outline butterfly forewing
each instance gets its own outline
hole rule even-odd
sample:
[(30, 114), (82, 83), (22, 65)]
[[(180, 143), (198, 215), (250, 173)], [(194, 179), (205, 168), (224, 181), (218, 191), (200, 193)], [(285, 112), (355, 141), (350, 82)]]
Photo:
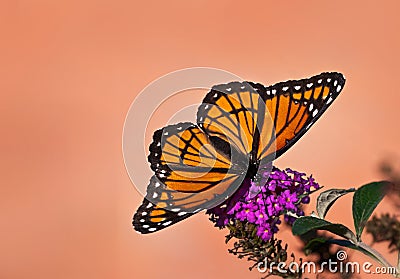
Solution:
[(232, 163), (228, 155), (215, 148), (201, 129), (192, 123), (182, 123), (168, 126), (155, 132), (153, 138), (153, 142), (150, 146), (150, 154), (148, 158), (152, 169), (157, 177), (163, 183), (172, 190), (183, 192), (198, 192), (203, 191), (218, 184), (218, 183), (236, 176), (240, 174), (240, 170)]
[[(276, 150), (276, 157), (280, 156), (296, 142), (316, 121), (337, 97), (345, 84), (345, 80), (342, 74), (338, 73), (322, 73), (322, 74), (306, 79), (283, 82), (267, 87), (264, 97), (267, 108), (273, 120), (275, 131), (275, 138), (269, 138), (269, 135), (260, 140), (260, 144), (258, 154), (259, 158), (270, 157), (270, 149)], [(274, 143), (275, 140), (275, 148), (270, 148)]]

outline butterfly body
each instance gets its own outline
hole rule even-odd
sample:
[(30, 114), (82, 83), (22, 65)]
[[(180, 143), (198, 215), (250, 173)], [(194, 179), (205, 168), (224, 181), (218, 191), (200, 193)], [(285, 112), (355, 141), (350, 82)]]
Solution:
[(250, 162), (249, 166), (248, 167), (248, 171), (247, 169), (246, 175), (245, 177), (250, 179), (254, 179), (254, 177), (255, 177), (257, 173), (259, 168), (259, 164), (261, 164), (257, 161), (255, 162)]
[(246, 178), (253, 180), (258, 180), (260, 171), (268, 168), (273, 160), (281, 155), (295, 143), (317, 120), (339, 94), (345, 83), (344, 77), (339, 73), (323, 73), (307, 79), (285, 81), (270, 86), (249, 82), (234, 82), (214, 86), (204, 99), (198, 110), (196, 124), (186, 122), (167, 126), (155, 132), (148, 159), (154, 175), (150, 180), (145, 198), (135, 215), (133, 221), (134, 228), (141, 233), (150, 233), (165, 228), (190, 216), (203, 209), (216, 206), (232, 195)]

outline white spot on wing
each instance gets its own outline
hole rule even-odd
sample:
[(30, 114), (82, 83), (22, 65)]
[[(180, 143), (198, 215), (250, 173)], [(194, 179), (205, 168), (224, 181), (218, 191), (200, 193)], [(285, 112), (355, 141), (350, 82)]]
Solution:
[(218, 96), (218, 93), (216, 93), (212, 96), (215, 98), (219, 97)]
[(320, 79), (316, 82), (319, 84), (323, 83), (322, 82), (322, 79)]
[(151, 203), (150, 203), (146, 206), (146, 208), (150, 208), (154, 205)]
[(286, 91), (290, 88), (287, 86), (286, 86), (282, 87), (283, 92), (284, 91)]
[(230, 92), (232, 89), (233, 88), (226, 88), (226, 91)]
[(301, 86), (299, 85), (298, 85), (294, 87), (296, 91), (297, 90), (300, 90)]
[(152, 197), (155, 198), (159, 197), (158, 196), (158, 193), (154, 192)]
[(161, 225), (166, 226), (167, 226), (172, 223), (172, 221), (168, 221), (166, 222), (165, 222)]
[(331, 80), (331, 78), (328, 78), (327, 80), (328, 84)]
[(174, 208), (169, 210), (172, 210), (170, 211), (176, 212), (180, 211), (180, 208)]
[(313, 83), (309, 83), (305, 86), (307, 86), (307, 88), (311, 88), (313, 85)]
[(317, 108), (315, 111), (314, 109), (312, 116), (315, 117), (318, 112)]
[(341, 88), (342, 88), (341, 85), (338, 85), (336, 91), (339, 92), (340, 92)]
[(188, 214), (186, 213), (188, 212), (182, 212), (184, 211), (180, 212), (176, 215), (181, 216)]
[(141, 212), (143, 213), (140, 215), (145, 216), (147, 215), (147, 212), (143, 211), (145, 212)]
[(336, 79), (334, 82), (334, 86), (337, 86), (338, 82)]
[(327, 101), (327, 104), (330, 104), (333, 100), (332, 96), (331, 98), (330, 96)]
[(151, 232), (156, 231), (156, 228), (150, 228), (147, 230)]

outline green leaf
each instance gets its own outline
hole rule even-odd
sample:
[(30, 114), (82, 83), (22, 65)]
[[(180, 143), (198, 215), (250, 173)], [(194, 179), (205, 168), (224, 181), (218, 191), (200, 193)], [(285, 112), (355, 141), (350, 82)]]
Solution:
[(304, 216), (306, 217), (301, 217), (297, 219), (294, 223), (292, 227), (292, 233), (295, 235), (302, 235), (310, 231), (315, 230), (323, 230), (331, 232), (355, 243), (358, 242), (353, 232), (345, 226), (341, 224), (335, 224), (319, 218), (308, 216)]
[(317, 201), (317, 205), (316, 207), (318, 215), (321, 218), (325, 218), (326, 215), (328, 211), (337, 199), (351, 192), (353, 192), (356, 190), (353, 188), (349, 189), (331, 189), (323, 192), (318, 196)]
[(353, 201), (352, 208), (354, 224), (356, 232), (357, 238), (359, 240), (367, 221), (376, 207), (383, 198), (388, 188), (389, 182), (385, 181), (379, 182), (373, 182), (365, 185), (357, 189), (353, 197)]

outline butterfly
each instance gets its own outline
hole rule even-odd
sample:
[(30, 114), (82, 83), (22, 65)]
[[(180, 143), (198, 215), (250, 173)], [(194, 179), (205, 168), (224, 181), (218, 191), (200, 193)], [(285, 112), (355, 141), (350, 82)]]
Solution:
[(233, 82), (213, 86), (207, 94), (198, 109), (196, 124), (187, 122), (167, 126), (155, 132), (149, 150), (148, 160), (154, 173), (150, 180), (145, 198), (132, 219), (135, 231), (145, 234), (161, 230), (191, 216), (199, 211), (217, 206), (234, 193), (245, 178), (258, 180), (258, 173), (297, 142), (333, 102), (342, 90), (346, 80), (342, 74), (334, 72), (325, 72), (307, 79), (291, 80), (268, 86), (251, 82)]

